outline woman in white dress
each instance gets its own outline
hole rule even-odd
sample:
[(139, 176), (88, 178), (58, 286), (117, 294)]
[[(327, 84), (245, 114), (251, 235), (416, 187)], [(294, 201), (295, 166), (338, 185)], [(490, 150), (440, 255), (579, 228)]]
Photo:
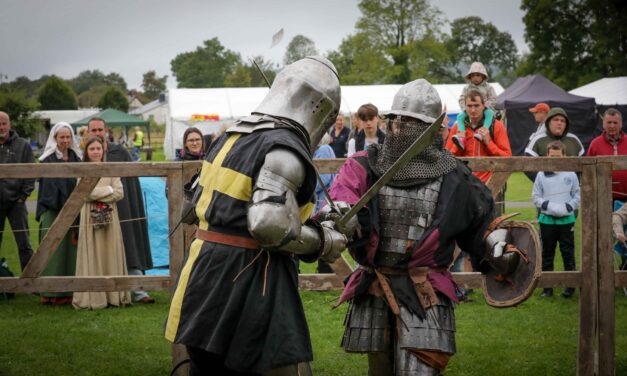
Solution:
[[(76, 276), (114, 276), (127, 275), (126, 260), (116, 202), (122, 199), (124, 195), (121, 180), (117, 177), (102, 177), (94, 189), (88, 196), (81, 210), (77, 257)], [(115, 291), (113, 292), (74, 292), (73, 306), (78, 309), (100, 309), (105, 308), (109, 305), (116, 306), (125, 306), (131, 303), (130, 291)], [(104, 151), (104, 141), (98, 137), (92, 137), (86, 141), (84, 153), (84, 162), (98, 163), (103, 161)]]

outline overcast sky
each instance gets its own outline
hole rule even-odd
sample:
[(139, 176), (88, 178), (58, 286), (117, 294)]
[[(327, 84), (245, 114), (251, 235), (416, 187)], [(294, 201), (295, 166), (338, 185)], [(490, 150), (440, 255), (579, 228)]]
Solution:
[[(195, 50), (205, 40), (218, 37), (223, 46), (241, 54), (243, 59), (259, 54), (277, 63), (281, 63), (287, 44), (295, 35), (302, 34), (313, 40), (319, 51), (323, 53), (337, 48), (344, 37), (354, 32), (355, 23), (361, 14), (357, 6), (358, 0), (248, 0), (208, 0), (204, 1), (184, 0), (0, 0), (0, 75), (7, 75), (10, 82), (20, 75), (35, 79), (45, 74), (53, 74), (68, 79), (87, 69), (99, 69), (105, 73), (116, 72), (122, 74), (130, 88), (140, 88), (143, 73), (154, 69), (160, 76), (168, 74), (168, 87), (177, 86), (170, 70), (170, 62), (178, 53)], [(450, 21), (460, 17), (475, 15), (495, 24), (499, 30), (510, 32), (519, 50), (528, 51), (524, 38), (523, 12), (519, 9), (521, 0), (432, 0)], [(285, 33), (281, 43), (270, 49), (272, 35), (283, 27)]]

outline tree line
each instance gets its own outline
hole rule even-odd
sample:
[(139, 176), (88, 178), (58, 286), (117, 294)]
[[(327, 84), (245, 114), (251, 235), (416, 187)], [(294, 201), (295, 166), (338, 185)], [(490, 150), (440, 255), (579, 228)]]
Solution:
[(85, 70), (72, 79), (65, 80), (53, 75), (45, 75), (33, 81), (24, 76), (18, 77), (13, 81), (0, 84), (0, 110), (7, 112), (11, 118), (13, 126), (21, 136), (29, 137), (42, 129), (41, 123), (30, 115), (37, 110), (75, 110), (79, 108), (112, 108), (127, 112), (129, 108), (129, 96), (138, 98), (142, 103), (147, 103), (157, 98), (161, 92), (165, 91), (167, 76), (159, 77), (153, 69), (143, 74), (142, 91), (134, 90), (128, 90), (126, 80), (119, 74), (114, 72), (106, 74), (98, 70)]
[[(524, 11), (525, 39), (530, 51), (520, 54), (510, 34), (476, 16), (458, 18), (450, 22), (450, 33), (445, 32), (444, 27), (448, 22), (439, 9), (427, 0), (361, 0), (358, 4), (361, 15), (356, 23), (354, 32), (344, 38), (338, 48), (323, 54), (336, 64), (342, 84), (403, 84), (417, 77), (425, 77), (433, 83), (459, 83), (472, 61), (481, 61), (487, 68), (492, 80), (498, 81), (506, 87), (518, 77), (536, 73), (542, 74), (566, 90), (572, 89), (601, 78), (627, 75), (627, 2), (616, 0), (521, 0), (520, 8)], [(180, 88), (239, 86), (264, 86), (264, 82), (250, 61), (244, 61), (239, 54), (222, 46), (217, 38), (206, 41), (194, 51), (180, 53), (171, 62), (172, 72)], [(288, 64), (307, 55), (319, 53), (311, 39), (299, 34), (288, 43), (282, 64)], [(257, 56), (266, 75), (272, 77), (279, 68)]]

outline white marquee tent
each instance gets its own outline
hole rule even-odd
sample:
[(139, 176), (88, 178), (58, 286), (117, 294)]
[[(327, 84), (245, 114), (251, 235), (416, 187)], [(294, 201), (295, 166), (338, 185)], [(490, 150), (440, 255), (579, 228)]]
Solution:
[(599, 105), (609, 106), (618, 105), (627, 105), (627, 76), (620, 77), (604, 78), (593, 82), (572, 90), (568, 92), (575, 95), (595, 98), (596, 104)]
[[(184, 131), (191, 126), (197, 127), (205, 134), (219, 132), (222, 127), (230, 125), (234, 120), (250, 114), (262, 100), (269, 89), (265, 88), (216, 88), (212, 89), (170, 89), (168, 95), (168, 115), (166, 119), (166, 133), (164, 143), (164, 150), (166, 158), (170, 160), (175, 158), (175, 150), (182, 148), (182, 139)], [(361, 86), (342, 86), (342, 95), (341, 112), (346, 115), (353, 113), (364, 103), (373, 103), (381, 111), (390, 110), (394, 95), (402, 85), (365, 85)], [(458, 101), (465, 84), (448, 84), (444, 85), (434, 85), (440, 95), (449, 115), (456, 116), (460, 111)], [(497, 95), (504, 91), (503, 87), (498, 83), (492, 83)]]
[(597, 111), (599, 118), (595, 135), (600, 134), (603, 130), (600, 118), (608, 108), (614, 108), (621, 112), (623, 123), (622, 128), (624, 132), (627, 132), (627, 76), (620, 77), (604, 78), (593, 82), (572, 90), (569, 93), (577, 95), (591, 97), (595, 98)]

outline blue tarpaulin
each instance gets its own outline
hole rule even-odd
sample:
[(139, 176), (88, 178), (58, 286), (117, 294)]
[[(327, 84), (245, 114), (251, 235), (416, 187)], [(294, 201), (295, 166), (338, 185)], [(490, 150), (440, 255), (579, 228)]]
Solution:
[(145, 274), (152, 275), (169, 275), (169, 252), (168, 229), (168, 202), (165, 193), (166, 183), (161, 177), (139, 177), (140, 183), (144, 198), (144, 203), (146, 214), (148, 218), (148, 230), (153, 262), (155, 269), (147, 270)]

